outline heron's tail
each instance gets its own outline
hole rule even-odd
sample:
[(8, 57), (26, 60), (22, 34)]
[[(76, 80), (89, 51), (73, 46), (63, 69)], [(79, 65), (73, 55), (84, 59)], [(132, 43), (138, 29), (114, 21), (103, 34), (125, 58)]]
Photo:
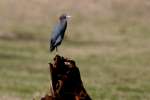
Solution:
[(54, 51), (55, 47), (51, 45), (50, 48), (50, 52)]
[(54, 51), (55, 48), (53, 40), (51, 40), (50, 43), (50, 49), (49, 47), (50, 52)]

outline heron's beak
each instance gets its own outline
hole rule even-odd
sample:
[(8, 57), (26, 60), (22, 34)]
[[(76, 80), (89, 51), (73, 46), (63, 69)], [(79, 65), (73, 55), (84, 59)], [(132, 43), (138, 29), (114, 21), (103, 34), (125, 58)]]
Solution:
[(65, 16), (68, 18), (71, 18), (71, 16), (69, 15)]

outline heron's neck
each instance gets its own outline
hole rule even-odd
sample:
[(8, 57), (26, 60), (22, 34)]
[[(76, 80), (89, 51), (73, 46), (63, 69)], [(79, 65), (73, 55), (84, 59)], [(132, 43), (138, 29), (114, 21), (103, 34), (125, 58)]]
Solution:
[(65, 19), (61, 20), (60, 19), (60, 23), (66, 23), (68, 21)]

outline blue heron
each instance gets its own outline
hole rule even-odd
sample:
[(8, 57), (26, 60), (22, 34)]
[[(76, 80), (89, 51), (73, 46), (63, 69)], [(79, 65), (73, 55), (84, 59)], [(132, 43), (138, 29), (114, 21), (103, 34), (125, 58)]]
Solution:
[(65, 14), (63, 14), (59, 17), (59, 21), (58, 24), (57, 24), (52, 32), (52, 36), (50, 40), (50, 49), (51, 53), (55, 48), (56, 50), (57, 52), (57, 48), (61, 43), (64, 37), (65, 31), (67, 27), (67, 18), (72, 17)]

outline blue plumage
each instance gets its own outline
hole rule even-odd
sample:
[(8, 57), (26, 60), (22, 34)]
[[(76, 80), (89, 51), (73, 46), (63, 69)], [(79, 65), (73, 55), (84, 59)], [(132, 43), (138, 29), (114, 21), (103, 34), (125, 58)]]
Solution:
[(50, 41), (50, 50), (51, 52), (56, 48), (57, 51), (57, 48), (61, 43), (64, 37), (65, 31), (67, 27), (67, 17), (64, 13), (61, 17), (60, 15), (59, 21), (60, 20), (59, 22), (55, 27), (52, 33), (52, 35)]

